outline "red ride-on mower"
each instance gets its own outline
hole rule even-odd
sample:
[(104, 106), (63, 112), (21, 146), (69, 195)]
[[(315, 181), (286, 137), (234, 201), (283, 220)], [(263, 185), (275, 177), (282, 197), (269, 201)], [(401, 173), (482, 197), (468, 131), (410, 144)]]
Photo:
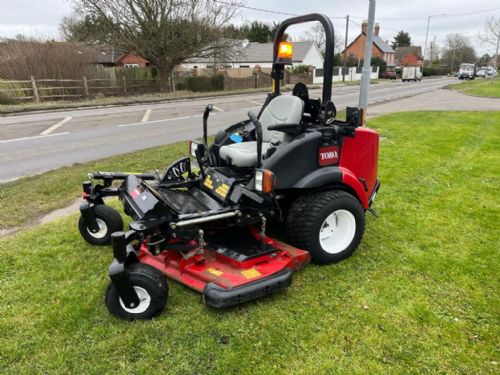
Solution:
[[(365, 224), (365, 212), (369, 210), (379, 187), (377, 176), (378, 134), (364, 126), (362, 109), (347, 107), (347, 121), (337, 121), (335, 107), (331, 100), (334, 35), (332, 23), (325, 15), (311, 14), (285, 20), (278, 28), (274, 41), (273, 88), (258, 116), (249, 112), (249, 119), (238, 123), (217, 134), (212, 145), (207, 143), (207, 121), (212, 106), (207, 106), (203, 118), (203, 142), (190, 142), (190, 154), (200, 168), (191, 168), (191, 157), (182, 158), (169, 167), (164, 174), (131, 174), (99, 172), (91, 174), (92, 179), (104, 182), (97, 184), (88, 181), (83, 184), (85, 202), (81, 205), (80, 233), (91, 244), (112, 244), (114, 259), (109, 269), (111, 283), (106, 292), (106, 304), (111, 313), (126, 319), (146, 319), (159, 314), (166, 304), (168, 295), (167, 276), (201, 293), (206, 304), (215, 307), (225, 307), (241, 303), (285, 289), (291, 284), (292, 272), (300, 269), (312, 261), (318, 264), (337, 262), (350, 256), (361, 241)], [(318, 20), (324, 27), (326, 36), (326, 58), (324, 64), (324, 83), (321, 99), (310, 99), (305, 85), (297, 84), (292, 95), (280, 95), (280, 87), (285, 65), (292, 63), (292, 44), (281, 40), (288, 25)], [(127, 232), (123, 232), (123, 222), (118, 212), (104, 204), (104, 196), (118, 196), (132, 221)], [(266, 222), (285, 223), (287, 244), (266, 235)], [(122, 181), (119, 186), (113, 185), (113, 181)]]

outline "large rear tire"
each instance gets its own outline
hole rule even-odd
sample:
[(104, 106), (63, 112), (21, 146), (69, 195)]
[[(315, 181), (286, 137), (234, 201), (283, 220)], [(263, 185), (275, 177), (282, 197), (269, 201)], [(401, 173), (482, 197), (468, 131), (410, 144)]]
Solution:
[(136, 263), (126, 267), (128, 277), (140, 299), (139, 305), (134, 308), (127, 308), (119, 296), (118, 291), (112, 283), (108, 286), (105, 296), (105, 302), (108, 309), (112, 314), (120, 318), (129, 320), (150, 319), (158, 315), (164, 310), (168, 297), (168, 285), (166, 277), (160, 271), (153, 267), (142, 263)]
[(122, 231), (124, 226), (122, 217), (119, 212), (111, 207), (104, 205), (96, 205), (91, 208), (99, 226), (99, 231), (95, 233), (92, 233), (86, 224), (84, 219), (81, 215), (80, 217), (78, 225), (80, 233), (87, 242), (93, 245), (107, 245), (111, 244), (111, 234), (117, 231)]
[(287, 217), (286, 224), (287, 239), (295, 246), (309, 251), (313, 262), (317, 264), (328, 264), (338, 262), (351, 256), (357, 247), (363, 235), (365, 224), (365, 212), (358, 199), (347, 192), (334, 190), (320, 192), (304, 196), (296, 200), (292, 205)]

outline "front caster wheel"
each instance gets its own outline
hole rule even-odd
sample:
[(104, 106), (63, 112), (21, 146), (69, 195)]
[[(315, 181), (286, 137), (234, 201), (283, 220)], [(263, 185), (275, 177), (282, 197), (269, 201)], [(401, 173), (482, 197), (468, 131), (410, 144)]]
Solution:
[(114, 285), (110, 284), (106, 291), (105, 298), (105, 302), (108, 309), (112, 314), (120, 318), (129, 320), (150, 319), (160, 314), (163, 310), (167, 302), (168, 296), (168, 286), (166, 278), (160, 271), (153, 267), (145, 264), (138, 263), (127, 266), (126, 271), (129, 279), (138, 296), (140, 301), (139, 305), (133, 308), (127, 308), (119, 296), (118, 292)]
[(286, 221), (287, 239), (295, 246), (309, 251), (313, 262), (317, 264), (326, 264), (338, 262), (349, 257), (356, 249), (363, 235), (365, 224), (365, 215), (364, 210), (357, 198), (345, 191), (324, 191), (298, 198), (293, 204)]
[(80, 217), (78, 225), (80, 233), (87, 242), (93, 245), (107, 245), (111, 244), (111, 234), (117, 231), (122, 231), (124, 226), (122, 217), (118, 211), (106, 205), (97, 205), (91, 208), (95, 217), (99, 227), (99, 231), (93, 233), (87, 226), (83, 217)]

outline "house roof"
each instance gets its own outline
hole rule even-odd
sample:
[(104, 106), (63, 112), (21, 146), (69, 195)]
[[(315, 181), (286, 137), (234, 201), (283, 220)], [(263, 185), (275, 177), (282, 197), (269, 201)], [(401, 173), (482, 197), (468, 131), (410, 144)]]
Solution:
[[(249, 42), (251, 43), (244, 43), (241, 49), (242, 50), (226, 62), (243, 63), (264, 63), (266, 62), (273, 63), (273, 42), (267, 43)], [(310, 41), (306, 41), (302, 42), (293, 42), (293, 62), (303, 62), (307, 54), (314, 46), (314, 42)], [(213, 58), (209, 57), (203, 57), (199, 58), (194, 58), (189, 60), (190, 63), (208, 63), (213, 62)]]
[[(374, 45), (378, 48), (384, 53), (395, 53), (391, 46), (386, 43), (380, 36), (373, 34), (372, 41)], [(347, 49), (359, 39), (361, 35), (365, 35), (366, 37), (366, 32), (361, 32), (347, 47)], [(343, 54), (345, 50), (344, 49), (341, 53)]]
[(395, 54), (396, 52), (396, 57), (400, 59), (406, 55), (410, 53), (412, 54), (416, 54), (418, 57), (422, 58), (422, 50), (421, 46), (406, 46), (402, 47), (396, 47)]
[(377, 35), (373, 35), (373, 43), (384, 53), (395, 53), (395, 52), (392, 47), (387, 44), (384, 40)]

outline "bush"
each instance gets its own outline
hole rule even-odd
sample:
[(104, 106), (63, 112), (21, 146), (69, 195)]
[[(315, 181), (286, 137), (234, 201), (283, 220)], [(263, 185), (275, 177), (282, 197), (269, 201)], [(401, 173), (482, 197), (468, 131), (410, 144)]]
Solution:
[(215, 75), (211, 76), (203, 76), (187, 77), (185, 83), (185, 89), (194, 92), (222, 91), (224, 84), (224, 79), (223, 75)]
[(295, 74), (300, 74), (309, 72), (309, 65), (301, 64), (293, 66), (289, 69), (288, 69), (290, 73)]

